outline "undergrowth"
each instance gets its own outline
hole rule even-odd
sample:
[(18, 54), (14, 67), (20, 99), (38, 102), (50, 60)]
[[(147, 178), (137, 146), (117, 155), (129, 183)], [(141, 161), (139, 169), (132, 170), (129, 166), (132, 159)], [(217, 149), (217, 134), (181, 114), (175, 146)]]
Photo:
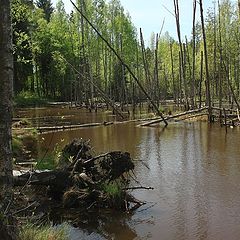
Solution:
[(28, 224), (23, 225), (21, 229), (20, 230), (20, 240), (69, 240), (68, 227), (65, 225), (57, 227), (49, 226), (38, 226), (34, 224), (30, 223), (26, 223)]
[(43, 105), (47, 103), (47, 99), (44, 98), (39, 96), (35, 93), (33, 93), (29, 91), (22, 91), (16, 96), (15, 97), (14, 101), (17, 106), (30, 106)]

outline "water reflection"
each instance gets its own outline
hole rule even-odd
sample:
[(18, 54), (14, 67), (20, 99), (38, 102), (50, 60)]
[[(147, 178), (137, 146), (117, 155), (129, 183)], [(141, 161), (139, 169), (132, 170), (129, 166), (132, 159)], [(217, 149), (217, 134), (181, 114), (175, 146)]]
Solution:
[(54, 224), (61, 224), (64, 220), (70, 222), (72, 227), (70, 227), (71, 237), (72, 240), (83, 239), (111, 239), (122, 240), (120, 239), (132, 240), (137, 238), (137, 235), (134, 229), (129, 224), (133, 214), (126, 214), (118, 212), (104, 210), (99, 212), (91, 212), (91, 211), (87, 213), (82, 211), (80, 212), (76, 209), (68, 211), (61, 211), (57, 210), (53, 210), (52, 214), (51, 212), (48, 218), (52, 219)]
[[(83, 230), (77, 230), (79, 236), (86, 236), (81, 239), (154, 239), (169, 240), (176, 239), (181, 240), (196, 239), (223, 240), (227, 239), (238, 240), (240, 235), (240, 229), (239, 225), (240, 219), (240, 150), (239, 146), (240, 138), (240, 132), (238, 128), (228, 130), (227, 135), (224, 128), (220, 128), (217, 124), (211, 126), (207, 123), (171, 123), (164, 131), (162, 126), (155, 128), (139, 128), (134, 123), (118, 124), (110, 126), (43, 134), (38, 138), (45, 138), (40, 146), (43, 152), (52, 150), (56, 144), (63, 146), (74, 138), (79, 137), (90, 139), (96, 153), (115, 150), (129, 151), (134, 158), (145, 162), (150, 169), (140, 162), (136, 162), (136, 175), (142, 185), (155, 187), (153, 191), (135, 191), (134, 196), (148, 202), (132, 215), (112, 213), (105, 215), (93, 213), (84, 225), (78, 224)], [(137, 185), (133, 180), (132, 185)], [(152, 207), (144, 211), (148, 206)]]

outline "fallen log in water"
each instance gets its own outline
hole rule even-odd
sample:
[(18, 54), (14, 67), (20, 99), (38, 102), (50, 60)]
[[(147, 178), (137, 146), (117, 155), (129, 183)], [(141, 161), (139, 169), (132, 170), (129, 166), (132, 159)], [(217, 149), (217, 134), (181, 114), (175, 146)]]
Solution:
[[(78, 124), (72, 125), (54, 126), (37, 127), (33, 128), (34, 127), (21, 128), (24, 130), (36, 130), (40, 132), (53, 131), (61, 131), (71, 129), (84, 128), (89, 127), (106, 126), (111, 125), (114, 123), (112, 122), (104, 122), (102, 123), (94, 123)], [(18, 129), (13, 127), (13, 130)]]
[[(177, 118), (191, 114), (199, 113), (200, 112), (204, 111), (208, 109), (208, 107), (203, 107), (203, 108), (192, 110), (185, 112), (180, 113), (175, 115), (166, 116), (165, 119), (167, 120)], [(159, 123), (163, 121), (162, 119), (157, 119), (155, 120), (149, 121), (145, 123), (140, 124), (137, 126), (148, 126)]]
[(47, 191), (48, 195), (51, 199), (60, 200), (65, 208), (80, 207), (88, 208), (97, 207), (106, 207), (123, 209), (129, 211), (129, 206), (132, 205), (131, 210), (135, 209), (144, 204), (130, 195), (126, 190), (143, 189), (150, 190), (150, 187), (128, 187), (129, 180), (126, 176), (134, 169), (134, 165), (129, 153), (117, 151), (108, 152), (97, 156), (92, 156), (91, 149), (93, 148), (89, 145), (89, 141), (85, 141), (81, 139), (75, 139), (70, 144), (66, 145), (62, 151), (59, 161), (59, 166), (56, 170), (33, 171), (24, 172), (14, 171), (14, 175), (13, 180), (14, 186), (24, 186), (28, 185), (45, 187), (45, 191)]

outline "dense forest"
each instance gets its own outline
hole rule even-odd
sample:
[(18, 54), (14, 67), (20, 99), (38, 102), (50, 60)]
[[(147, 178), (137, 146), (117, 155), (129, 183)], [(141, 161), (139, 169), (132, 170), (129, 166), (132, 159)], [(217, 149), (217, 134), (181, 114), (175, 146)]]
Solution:
[[(209, 81), (209, 94), (213, 100), (219, 100), (220, 108), (223, 100), (235, 101), (240, 97), (239, 68), (240, 63), (239, 54), (239, 41), (240, 37), (239, 26), (239, 7), (228, 0), (222, 1), (214, 4), (212, 9), (204, 10), (205, 18), (203, 23), (195, 21), (201, 9), (197, 3), (193, 3), (193, 25), (191, 38), (181, 36), (178, 1), (174, 1), (178, 41), (169, 36), (168, 31), (164, 34), (152, 34), (149, 46), (144, 43), (144, 33), (138, 31), (134, 26), (129, 15), (126, 13), (119, 0), (113, 0), (107, 3), (103, 0), (78, 0), (76, 6), (98, 30), (117, 52), (139, 80), (154, 101), (173, 99), (177, 102), (184, 102), (186, 108), (193, 108), (205, 102), (207, 94), (206, 80)], [(14, 87), (15, 95), (34, 94), (38, 96), (65, 101), (90, 104), (101, 97), (100, 91), (106, 93), (110, 99), (123, 103), (133, 103), (146, 100), (145, 96), (138, 87), (125, 67), (75, 8), (70, 14), (66, 14), (63, 2), (59, 0), (54, 10), (50, 0), (38, 0), (35, 5), (31, 0), (13, 0), (11, 6), (13, 26), (14, 62)], [(206, 39), (207, 55), (204, 54), (204, 38)], [(208, 70), (204, 61), (208, 58)], [(205, 24), (204, 37), (202, 28)]]

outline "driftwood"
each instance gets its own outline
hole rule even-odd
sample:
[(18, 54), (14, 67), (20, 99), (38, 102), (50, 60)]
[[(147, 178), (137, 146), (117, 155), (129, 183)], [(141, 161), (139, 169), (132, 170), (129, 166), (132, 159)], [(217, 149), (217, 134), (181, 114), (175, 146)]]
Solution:
[[(189, 114), (193, 114), (198, 113), (204, 111), (208, 109), (208, 107), (203, 107), (203, 108), (192, 110), (184, 112), (174, 115), (167, 116), (165, 119), (167, 120), (176, 118), (188, 115)], [(150, 122), (143, 123), (137, 126), (148, 126), (159, 123), (163, 121), (162, 119), (155, 119), (157, 120), (148, 121)]]
[[(133, 171), (134, 165), (129, 153), (117, 151), (108, 152), (97, 156), (92, 156), (92, 148), (89, 143), (89, 141), (85, 141), (82, 139), (76, 139), (64, 147), (59, 162), (59, 166), (56, 170), (34, 171), (30, 171), (21, 173), (15, 170), (13, 180), (14, 186), (24, 186), (28, 185), (45, 187), (49, 197), (56, 200), (61, 200), (64, 207), (82, 207), (87, 209), (95, 206), (100, 207), (111, 207), (124, 209), (129, 211), (129, 206), (133, 204), (134, 206), (130, 209), (135, 209), (141, 206), (143, 203), (137, 200), (127, 193), (126, 190), (143, 189), (149, 190), (153, 188), (141, 187), (127, 187), (128, 184), (127, 173)], [(119, 189), (116, 197), (113, 192), (106, 190), (113, 187)]]
[(63, 189), (63, 190), (67, 187), (72, 184), (72, 180), (68, 177), (71, 175), (67, 172), (62, 170), (55, 170), (53, 171), (35, 171), (31, 172), (31, 171), (25, 173), (17, 176), (13, 176), (13, 182), (14, 186), (23, 186), (27, 184), (32, 185), (37, 185), (50, 186), (55, 187), (59, 189)]
[[(53, 131), (60, 131), (72, 129), (83, 128), (89, 127), (106, 126), (111, 125), (114, 123), (112, 122), (105, 122), (101, 123), (94, 123), (78, 124), (72, 125), (56, 126), (37, 127), (35, 128), (31, 127), (27, 128), (23, 128), (21, 129), (28, 130), (34, 130), (34, 129), (40, 132)], [(13, 130), (18, 129), (13, 127)]]

